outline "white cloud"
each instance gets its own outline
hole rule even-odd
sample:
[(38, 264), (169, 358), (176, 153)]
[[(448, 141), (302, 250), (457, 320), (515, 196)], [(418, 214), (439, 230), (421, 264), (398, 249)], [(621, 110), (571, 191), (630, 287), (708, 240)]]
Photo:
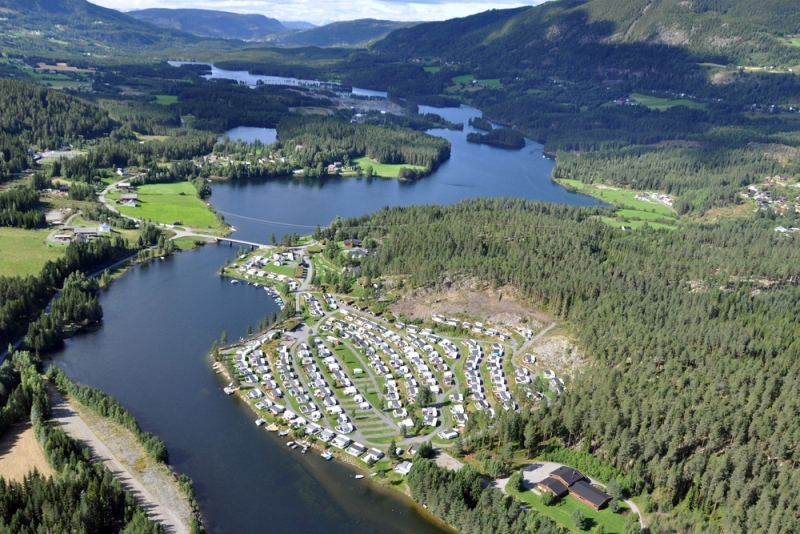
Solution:
[(127, 11), (134, 9), (157, 8), (192, 8), (209, 9), (242, 13), (255, 13), (282, 20), (301, 20), (316, 23), (367, 18), (403, 21), (433, 21), (465, 16), (492, 9), (503, 9), (541, 3), (545, 0), (465, 0), (458, 2), (450, 0), (419, 0), (415, 1), (395, 0), (199, 0), (173, 0), (168, 3), (163, 0), (92, 0), (93, 2), (106, 7)]

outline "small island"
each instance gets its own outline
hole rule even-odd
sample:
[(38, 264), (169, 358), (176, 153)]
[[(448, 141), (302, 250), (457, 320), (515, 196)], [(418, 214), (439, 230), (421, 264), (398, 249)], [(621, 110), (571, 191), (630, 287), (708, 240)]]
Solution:
[(501, 128), (497, 129), (493, 129), (486, 134), (474, 133), (467, 134), (467, 142), (485, 144), (499, 148), (514, 149), (522, 149), (525, 145), (525, 138), (520, 132), (506, 128)]
[(490, 121), (482, 117), (477, 117), (469, 119), (469, 125), (474, 128), (489, 132), (493, 130), (492, 125)]

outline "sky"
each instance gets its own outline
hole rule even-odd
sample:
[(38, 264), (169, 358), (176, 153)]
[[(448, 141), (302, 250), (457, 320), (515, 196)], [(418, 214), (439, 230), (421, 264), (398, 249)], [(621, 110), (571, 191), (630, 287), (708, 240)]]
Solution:
[(456, 2), (451, 0), (417, 0), (412, 2), (403, 0), (169, 0), (89, 0), (93, 3), (123, 11), (150, 8), (192, 8), (209, 9), (241, 13), (255, 13), (285, 21), (304, 21), (320, 24), (336, 21), (369, 18), (400, 21), (433, 21), (465, 16), (493, 9), (504, 9), (541, 3), (545, 0), (464, 0)]

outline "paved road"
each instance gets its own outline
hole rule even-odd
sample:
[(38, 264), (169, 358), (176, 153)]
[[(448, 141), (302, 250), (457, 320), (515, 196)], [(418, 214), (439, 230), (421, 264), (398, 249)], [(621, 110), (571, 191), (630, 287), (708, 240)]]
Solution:
[(114, 456), (111, 452), (97, 437), (78, 415), (66, 400), (57, 392), (51, 388), (52, 421), (79, 442), (90, 449), (93, 459), (102, 461), (124, 488), (131, 493), (146, 512), (150, 519), (162, 525), (168, 534), (189, 534), (188, 524), (184, 523), (173, 511), (163, 506)]

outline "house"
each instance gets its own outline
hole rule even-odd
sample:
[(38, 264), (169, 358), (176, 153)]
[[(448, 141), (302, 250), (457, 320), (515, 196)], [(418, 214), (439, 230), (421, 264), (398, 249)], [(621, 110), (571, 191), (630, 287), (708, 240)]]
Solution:
[(550, 491), (559, 497), (564, 495), (565, 488), (571, 496), (597, 510), (606, 506), (611, 501), (611, 496), (604, 492), (592, 486), (587, 478), (582, 473), (575, 469), (566, 466), (562, 466), (551, 472), (550, 476), (536, 485), (543, 491)]
[(344, 241), (344, 246), (347, 247), (361, 247), (361, 240), (357, 239), (348, 239)]
[(585, 481), (581, 480), (572, 485), (569, 489), (570, 495), (590, 506), (596, 510), (598, 510), (606, 506), (611, 501), (611, 496), (604, 492), (594, 487)]
[(558, 480), (567, 487), (569, 487), (576, 482), (582, 480), (588, 480), (582, 473), (575, 469), (566, 466), (562, 466), (551, 472), (550, 476)]
[(552, 477), (548, 477), (537, 484), (537, 488), (541, 491), (549, 491), (553, 493), (556, 497), (560, 498), (566, 496), (569, 492), (568, 488), (560, 481)]
[(138, 195), (130, 193), (121, 194), (118, 202), (122, 204), (130, 205), (131, 203), (135, 204), (138, 200)]
[(449, 440), (450, 439), (455, 439), (459, 434), (457, 431), (453, 430), (448, 430), (440, 432), (439, 431), (438, 435), (440, 438)]
[(97, 237), (98, 233), (98, 228), (90, 228), (88, 227), (86, 228), (77, 227), (72, 229), (76, 237), (82, 237), (86, 238), (93, 237)]
[(99, 227), (99, 232), (102, 233), (109, 233), (111, 232), (111, 228), (109, 224), (107, 223), (101, 223)]
[(358, 457), (366, 451), (366, 447), (356, 442), (351, 445), (346, 451), (349, 454), (355, 457)]
[(398, 474), (402, 476), (407, 476), (410, 472), (413, 465), (410, 461), (404, 461), (395, 466), (394, 471)]
[(413, 444), (407, 451), (407, 453), (411, 456), (415, 455), (416, 454), (418, 450), (420, 445), (418, 444)]

